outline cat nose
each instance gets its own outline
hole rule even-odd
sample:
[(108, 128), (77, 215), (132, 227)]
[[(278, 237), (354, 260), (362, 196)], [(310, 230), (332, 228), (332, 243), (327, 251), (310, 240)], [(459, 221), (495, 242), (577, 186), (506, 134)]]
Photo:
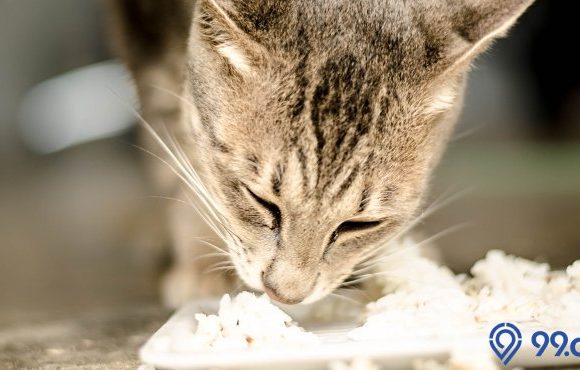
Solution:
[(281, 303), (291, 305), (300, 303), (305, 297), (296, 298), (298, 297), (291, 298), (283, 295), (279, 291), (270, 281), (267, 277), (263, 271), (262, 273), (262, 281), (265, 293), (272, 299)]

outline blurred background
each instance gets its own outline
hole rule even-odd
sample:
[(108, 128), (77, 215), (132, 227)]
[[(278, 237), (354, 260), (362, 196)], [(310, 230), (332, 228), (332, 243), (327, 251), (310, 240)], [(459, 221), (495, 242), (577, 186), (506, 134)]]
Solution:
[[(148, 185), (140, 162), (142, 155), (134, 146), (134, 120), (126, 105), (134, 102), (127, 73), (114, 62), (108, 45), (104, 10), (100, 0), (0, 0), (0, 327), (66, 317), (90, 310), (153, 304), (157, 301), (156, 224), (147, 218), (162, 202)], [(506, 39), (500, 41), (478, 61), (472, 73), (464, 113), (454, 139), (433, 180), (432, 199), (469, 190), (467, 194), (435, 213), (420, 228), (425, 237), (467, 221), (471, 225), (437, 240), (451, 268), (462, 272), (493, 247), (561, 267), (580, 257), (580, 67), (576, 52), (580, 29), (577, 24), (578, 1), (538, 0)]]

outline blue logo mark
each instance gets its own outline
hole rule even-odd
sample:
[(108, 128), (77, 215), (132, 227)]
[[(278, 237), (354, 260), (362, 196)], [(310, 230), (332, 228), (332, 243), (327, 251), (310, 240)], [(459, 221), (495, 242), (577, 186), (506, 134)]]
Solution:
[(522, 343), (522, 336), (521, 332), (514, 324), (508, 323), (500, 323), (491, 330), (489, 337), (489, 342), (492, 349), (504, 365), (507, 365), (520, 348)]

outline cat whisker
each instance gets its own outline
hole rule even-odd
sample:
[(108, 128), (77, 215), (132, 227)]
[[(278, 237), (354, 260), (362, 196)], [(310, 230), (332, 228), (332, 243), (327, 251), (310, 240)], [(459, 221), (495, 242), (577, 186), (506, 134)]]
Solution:
[(359, 264), (360, 268), (353, 271), (353, 274), (357, 274), (364, 271), (374, 267), (380, 262), (395, 255), (407, 251), (414, 250), (420, 247), (416, 244), (406, 247), (394, 249), (388, 252), (390, 253), (384, 254), (376, 255)]
[(380, 271), (382, 272), (377, 272), (365, 274), (360, 275), (359, 277), (348, 282), (343, 284), (345, 286), (355, 285), (362, 282), (378, 276), (384, 276), (396, 278), (400, 278), (410, 282), (417, 283), (423, 283), (424, 281), (417, 279), (411, 278), (408, 274), (402, 273), (398, 273), (394, 271)]
[(458, 199), (464, 196), (471, 191), (471, 189), (467, 189), (448, 196), (446, 195), (448, 192), (444, 193), (440, 196), (429, 206), (424, 210), (410, 222), (387, 241), (379, 246), (373, 249), (365, 256), (363, 256), (363, 262), (375, 258), (377, 254), (379, 254), (386, 248), (392, 245), (392, 243), (403, 237), (427, 218), (444, 207), (447, 206)]
[(441, 231), (436, 233), (430, 237), (427, 238), (416, 244), (417, 247), (420, 247), (440, 239), (448, 235), (463, 229), (472, 225), (472, 223), (470, 222), (463, 222), (456, 225), (447, 228)]
[(213, 252), (215, 253), (209, 253), (203, 254), (194, 258), (190, 259), (189, 262), (195, 262), (204, 259), (210, 258), (225, 257), (229, 257), (229, 255), (222, 253), (217, 253)]
[[(235, 240), (235, 235), (228, 228), (224, 226), (224, 224), (218, 221), (219, 225), (215, 223), (213, 218), (208, 215), (200, 213), (200, 215), (202, 218), (214, 231), (226, 244), (231, 245), (231, 242)], [(186, 194), (189, 201), (193, 203), (193, 199), (192, 199)]]
[(329, 293), (329, 295), (346, 301), (360, 306), (360, 305), (364, 305), (364, 304), (352, 298), (342, 294), (340, 294), (339, 290), (335, 290), (334, 292)]
[(154, 84), (149, 84), (147, 85), (151, 87), (167, 94), (175, 98), (192, 108), (196, 110), (197, 110), (197, 108), (192, 102), (187, 100), (181, 95), (173, 91), (161, 86)]
[[(196, 194), (197, 198), (202, 202), (205, 209), (213, 219), (219, 223), (222, 228), (225, 228), (224, 219), (219, 216), (213, 204), (214, 203), (205, 187), (189, 161), (173, 137), (167, 130), (165, 125), (161, 126), (165, 129), (169, 144), (165, 142), (162, 138), (144, 118), (141, 114), (128, 104), (124, 104), (139, 120), (148, 133), (152, 136), (161, 148), (177, 167), (175, 167), (159, 156), (141, 147), (141, 149), (153, 156), (169, 167), (184, 184)], [(223, 236), (223, 229), (218, 228), (213, 222), (210, 225), (218, 235)], [(196, 208), (199, 214), (205, 213), (198, 206)], [(206, 222), (211, 217), (204, 217)]]
[(234, 266), (219, 266), (221, 267), (217, 267), (210, 269), (208, 269), (204, 270), (204, 274), (210, 274), (216, 272), (223, 271), (228, 272), (236, 270)]
[(395, 235), (392, 239), (397, 239), (411, 230), (427, 218), (448, 205), (470, 193), (473, 189), (465, 189), (454, 194), (447, 196), (446, 193), (443, 194), (439, 197), (429, 206), (422, 212), (409, 224)]
[[(198, 214), (203, 218), (204, 217), (199, 211), (197, 207), (193, 205), (189, 202), (189, 203), (177, 198), (170, 197), (164, 196), (147, 196), (150, 198), (160, 199), (174, 201), (185, 205), (191, 208)], [(218, 239), (216, 238), (208, 236), (207, 236), (205, 237), (193, 237), (193, 239), (200, 240), (204, 242), (204, 243), (220, 250), (224, 252), (224, 254), (229, 255), (231, 254), (227, 251), (218, 247), (214, 244), (211, 243), (206, 240), (209, 239)], [(204, 219), (205, 222), (209, 223), (212, 221), (206, 220)], [(219, 238), (222, 239), (223, 241), (223, 238)]]
[(223, 248), (211, 242), (206, 238), (198, 237), (193, 237), (192, 239), (202, 243), (205, 245), (210, 247), (226, 255), (230, 255), (231, 257), (231, 251), (230, 251), (225, 248)]
[[(190, 161), (183, 151), (181, 147), (175, 139), (173, 135), (166, 133), (168, 138), (177, 155), (187, 169), (188, 169), (191, 176), (194, 181), (198, 186), (201, 192), (196, 192), (197, 196), (204, 198), (205, 204), (212, 214), (223, 227), (227, 234), (232, 232), (226, 225), (226, 221), (225, 220), (213, 205), (213, 200), (197, 174)], [(151, 87), (155, 88), (172, 96), (178, 99), (182, 102), (190, 106), (196, 108), (193, 104), (185, 99), (180, 95), (170, 90), (160, 86), (155, 85), (151, 85)]]
[(201, 211), (199, 207), (195, 206), (193, 200), (186, 193), (186, 196), (191, 203), (194, 208), (198, 209), (198, 214), (206, 224), (210, 226), (210, 227), (219, 237), (222, 240), (227, 244), (229, 244), (230, 237), (225, 231), (224, 227), (220, 223), (216, 223), (214, 218), (202, 211)]
[[(176, 153), (176, 156), (181, 162), (184, 166), (188, 174), (190, 179), (196, 186), (198, 190), (196, 194), (204, 203), (207, 208), (216, 219), (223, 222), (223, 217), (218, 213), (216, 208), (213, 203), (215, 203), (211, 197), (210, 193), (205, 187), (190, 161), (183, 151), (180, 145), (178, 144), (173, 135), (167, 132), (167, 137), (170, 142)], [(165, 126), (163, 127), (167, 130)]]
[(413, 249), (417, 249), (422, 247), (427, 244), (437, 240), (454, 232), (456, 232), (467, 227), (472, 224), (469, 222), (465, 222), (450, 227), (443, 230), (409, 247), (402, 248), (396, 249), (392, 251), (388, 254), (377, 256), (375, 258), (367, 260), (365, 263), (361, 264), (362, 268), (354, 271), (353, 274), (358, 274), (358, 273), (366, 271), (375, 267), (380, 263), (408, 250)]
[(146, 196), (146, 198), (156, 199), (160, 199), (164, 200), (173, 201), (179, 203), (180, 203), (189, 207), (192, 205), (188, 203), (181, 199), (176, 198), (167, 196), (155, 195), (148, 195), (150, 196)]
[[(197, 192), (193, 186), (190, 183), (179, 171), (165, 160), (159, 156), (152, 152), (142, 147), (136, 146), (138, 148), (157, 159), (166, 165), (171, 169), (173, 173), (195, 193), (197, 194)], [(223, 238), (223, 234), (218, 226), (208, 217), (207, 217), (206, 213), (202, 211), (200, 207), (196, 206), (190, 198), (190, 202), (189, 205), (193, 207), (195, 210), (204, 220), (217, 234)]]
[(227, 260), (223, 261), (220, 261), (215, 263), (208, 267), (209, 268), (219, 267), (226, 266), (233, 266), (233, 263), (231, 261)]
[(221, 238), (207, 235), (205, 236), (193, 236), (192, 239), (199, 240), (207, 240), (205, 241), (214, 240), (221, 240)]
[(219, 247), (215, 245), (204, 240), (199, 240), (199, 242), (217, 251), (217, 252), (213, 254), (218, 255), (219, 255), (227, 257), (231, 257), (231, 252), (230, 252)]
[(209, 266), (204, 270), (204, 274), (208, 274), (214, 272), (220, 271), (235, 270), (235, 267), (231, 260), (227, 259), (229, 260), (225, 260), (219, 261)]
[[(396, 277), (396, 273), (386, 271), (382, 271), (371, 273), (361, 274), (361, 273), (377, 267), (380, 263), (392, 258), (399, 254), (410, 250), (419, 248), (426, 244), (464, 228), (471, 224), (467, 222), (465, 222), (445, 229), (411, 246), (394, 250), (390, 253), (372, 260), (366, 261), (365, 266), (359, 269), (353, 270), (353, 275), (357, 275), (359, 277), (342, 284), (346, 286), (353, 285), (379, 275), (390, 275)], [(407, 276), (403, 276), (410, 281), (415, 281)]]
[(454, 142), (462, 140), (482, 130), (482, 128), (486, 126), (485, 125), (484, 123), (479, 123), (478, 125), (471, 128), (465, 129), (458, 131), (451, 137), (450, 142)]
[(343, 292), (357, 296), (359, 296), (366, 301), (370, 301), (372, 300), (368, 293), (362, 289), (355, 286), (350, 285), (348, 286), (339, 286), (337, 289), (338, 291)]

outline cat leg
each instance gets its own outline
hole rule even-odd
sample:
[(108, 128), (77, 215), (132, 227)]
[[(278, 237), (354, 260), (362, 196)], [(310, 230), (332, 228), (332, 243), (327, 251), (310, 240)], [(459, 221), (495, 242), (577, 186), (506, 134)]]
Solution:
[[(228, 255), (215, 255), (222, 253), (217, 249), (227, 250), (224, 244), (193, 209), (184, 204), (176, 203), (169, 208), (169, 219), (170, 235), (173, 249), (174, 261), (172, 266), (162, 280), (161, 291), (163, 302), (167, 307), (176, 308), (191, 299), (200, 297), (217, 296), (230, 292), (235, 288), (237, 281), (234, 272), (226, 267), (233, 267)], [(215, 247), (209, 246), (211, 242)]]
[[(107, 0), (113, 47), (131, 73), (138, 94), (142, 119), (158, 133), (162, 135), (167, 131), (179, 138), (179, 127), (182, 115), (181, 102), (175, 95), (181, 95), (185, 78), (186, 50), (193, 13), (194, 0)], [(174, 188), (175, 178), (166, 165), (155, 159), (146, 162), (158, 190), (168, 195)], [(167, 156), (151, 133), (141, 129), (139, 143), (142, 147), (167, 161)]]

